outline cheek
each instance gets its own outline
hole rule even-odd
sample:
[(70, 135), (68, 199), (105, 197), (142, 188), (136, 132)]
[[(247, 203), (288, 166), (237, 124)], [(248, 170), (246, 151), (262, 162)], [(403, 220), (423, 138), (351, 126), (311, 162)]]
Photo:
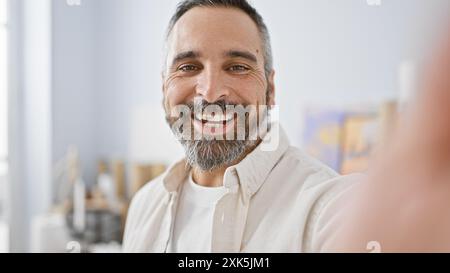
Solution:
[(235, 95), (239, 97), (241, 101), (245, 101), (248, 104), (256, 105), (257, 104), (262, 104), (265, 102), (267, 86), (258, 78), (260, 77), (255, 77), (251, 75), (246, 75), (239, 78), (235, 78), (229, 81), (229, 85), (234, 91)]
[(169, 107), (171, 108), (177, 105), (188, 103), (188, 99), (194, 96), (195, 84), (192, 80), (186, 79), (174, 79), (167, 83), (166, 90), (164, 95), (165, 97), (165, 108)]

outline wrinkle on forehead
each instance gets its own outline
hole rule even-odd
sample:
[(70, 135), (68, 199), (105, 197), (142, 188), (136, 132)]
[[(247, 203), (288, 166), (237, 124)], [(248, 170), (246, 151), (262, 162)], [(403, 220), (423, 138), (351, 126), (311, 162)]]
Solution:
[(200, 51), (204, 54), (222, 54), (224, 51), (232, 49), (244, 49), (250, 51), (256, 55), (259, 63), (264, 64), (262, 44), (262, 39), (256, 25), (248, 15), (238, 9), (217, 7), (196, 7), (184, 14), (174, 26), (168, 37), (167, 44), (167, 56), (166, 65), (175, 54), (184, 51), (193, 50)]

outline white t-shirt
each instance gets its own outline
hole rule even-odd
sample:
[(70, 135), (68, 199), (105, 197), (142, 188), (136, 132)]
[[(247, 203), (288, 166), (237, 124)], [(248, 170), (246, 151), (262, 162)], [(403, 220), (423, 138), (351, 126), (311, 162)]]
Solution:
[(211, 242), (214, 211), (216, 204), (226, 192), (225, 187), (206, 187), (196, 184), (192, 179), (192, 174), (190, 174), (188, 179), (183, 184), (178, 205), (173, 231), (169, 245), (168, 252), (181, 253), (204, 253), (211, 252)]

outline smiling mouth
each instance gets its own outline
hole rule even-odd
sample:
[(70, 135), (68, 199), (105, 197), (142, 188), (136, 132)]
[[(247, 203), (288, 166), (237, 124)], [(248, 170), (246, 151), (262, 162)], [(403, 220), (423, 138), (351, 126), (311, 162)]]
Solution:
[(215, 113), (214, 114), (202, 113), (193, 113), (194, 127), (195, 129), (200, 132), (207, 135), (219, 135), (227, 133), (230, 129), (234, 127), (234, 123), (235, 117), (234, 113), (223, 114), (219, 114)]
[(198, 113), (194, 114), (194, 119), (204, 124), (207, 123), (216, 124), (220, 125), (220, 124), (224, 125), (228, 122), (232, 121), (234, 118), (234, 114), (225, 114), (227, 115), (219, 114), (213, 114), (201, 113)]

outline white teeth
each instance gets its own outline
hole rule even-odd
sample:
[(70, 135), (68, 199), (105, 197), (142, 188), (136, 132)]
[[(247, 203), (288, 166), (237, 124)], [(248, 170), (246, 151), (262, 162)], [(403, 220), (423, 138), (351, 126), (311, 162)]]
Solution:
[(224, 125), (221, 123), (208, 123), (207, 126), (211, 128), (215, 128), (218, 129), (222, 127)]
[(219, 122), (230, 121), (233, 119), (233, 115), (232, 113), (228, 113), (225, 115), (220, 114), (216, 114), (213, 116), (212, 114), (202, 113), (196, 113), (195, 115), (196, 119), (200, 120), (204, 120), (210, 122)]

